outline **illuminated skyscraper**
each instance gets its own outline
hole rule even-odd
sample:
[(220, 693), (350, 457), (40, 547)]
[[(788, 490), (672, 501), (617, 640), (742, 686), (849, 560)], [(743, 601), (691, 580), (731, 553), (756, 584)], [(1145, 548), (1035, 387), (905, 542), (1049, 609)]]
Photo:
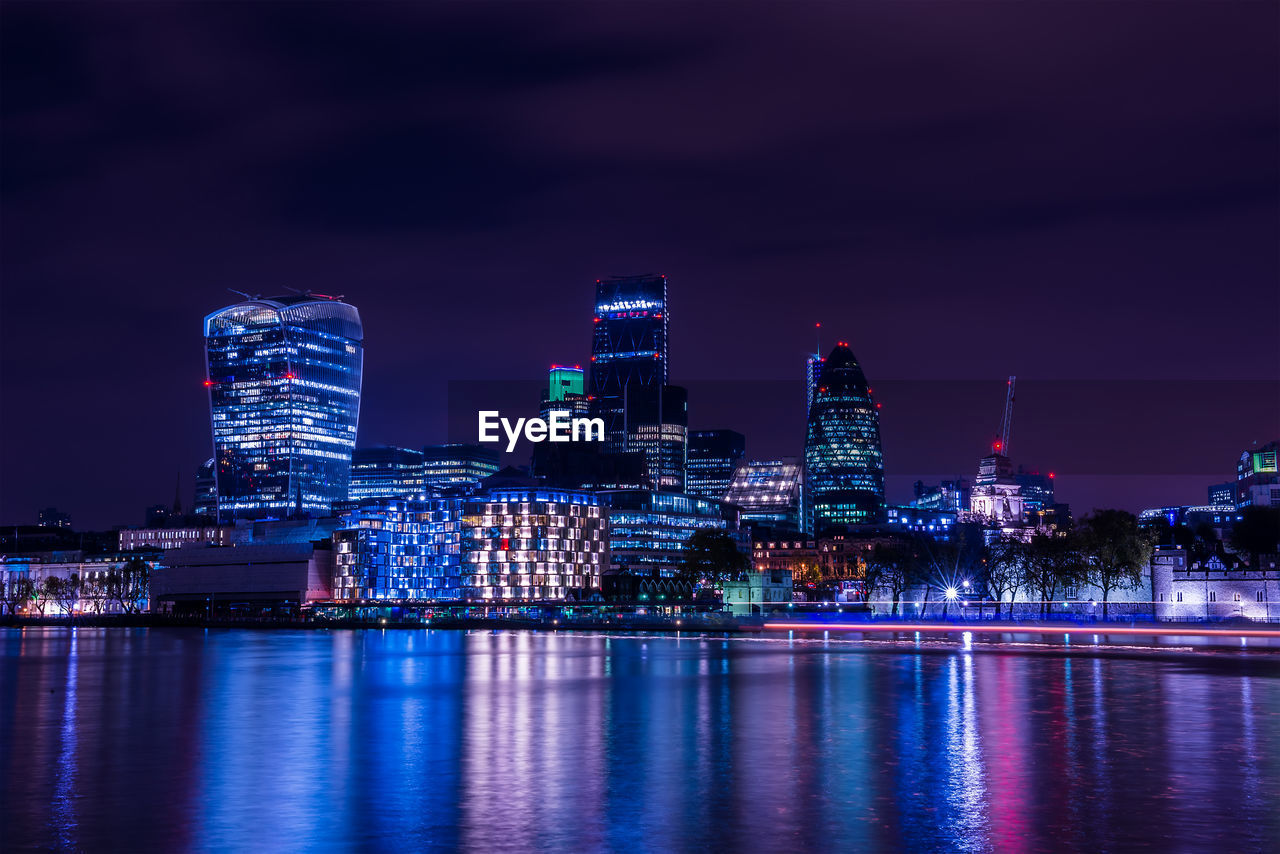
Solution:
[(745, 436), (733, 430), (711, 430), (690, 432), (686, 462), (686, 494), (723, 501), (735, 470), (745, 453)]
[(591, 415), (602, 418), (606, 429), (603, 450), (606, 454), (640, 453), (644, 458), (647, 482), (656, 490), (684, 492), (687, 445), (687, 393), (680, 387), (668, 386), (667, 317), (667, 277), (648, 275), (597, 280), (590, 377)]
[(205, 317), (206, 363), (216, 466), (218, 513), (220, 521), (285, 516), (294, 513), (327, 513), (333, 502), (346, 499), (352, 451), (356, 438), (360, 402), (363, 330), (356, 308), (337, 299), (308, 293), (266, 299), (254, 297)]
[(557, 411), (567, 413), (569, 417), (587, 417), (589, 413), (589, 397), (585, 394), (584, 371), (578, 366), (553, 365), (549, 371), (547, 387), (544, 389), (540, 407), (541, 418), (549, 419), (552, 412)]
[(668, 381), (667, 324), (667, 281), (665, 276), (616, 277), (597, 281), (593, 329), (590, 384), (595, 413), (605, 421), (605, 451), (623, 452), (629, 425), (627, 399), (633, 395), (641, 396), (644, 389), (656, 390)]
[(834, 525), (881, 522), (884, 515), (884, 475), (877, 406), (872, 400), (865, 375), (846, 342), (840, 342), (825, 359), (809, 413), (805, 447), (806, 484), (811, 495), (815, 531)]

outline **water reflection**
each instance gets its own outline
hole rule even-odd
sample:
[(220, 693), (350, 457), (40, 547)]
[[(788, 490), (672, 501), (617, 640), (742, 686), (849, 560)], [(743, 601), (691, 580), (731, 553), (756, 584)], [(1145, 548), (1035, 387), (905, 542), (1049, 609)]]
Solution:
[(573, 850), (818, 849), (1012, 851), (1125, 849), (1143, 843), (1156, 850), (1265, 850), (1280, 843), (1280, 658), (1271, 652), (1101, 655), (1088, 643), (1051, 656), (1015, 646), (975, 649), (971, 637), (941, 644), (908, 634), (896, 645), (793, 635), (774, 640), (513, 633), (149, 631), (31, 629), (0, 632), (0, 785), (6, 847), (105, 848), (128, 840), (134, 850), (298, 849)]

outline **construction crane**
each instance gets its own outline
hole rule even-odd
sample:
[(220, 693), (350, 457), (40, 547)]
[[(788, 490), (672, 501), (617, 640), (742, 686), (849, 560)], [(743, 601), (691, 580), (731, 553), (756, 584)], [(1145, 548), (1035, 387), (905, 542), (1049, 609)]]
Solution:
[(1007, 382), (1007, 393), (1000, 434), (993, 444), (992, 448), (994, 453), (1001, 454), (1007, 457), (1009, 452), (1011, 425), (1015, 395), (1016, 376), (1009, 376)]

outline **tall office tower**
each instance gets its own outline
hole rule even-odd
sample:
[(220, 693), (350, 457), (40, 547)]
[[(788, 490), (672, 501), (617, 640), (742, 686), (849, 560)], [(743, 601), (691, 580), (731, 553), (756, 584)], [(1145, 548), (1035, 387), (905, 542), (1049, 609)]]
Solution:
[(884, 475), (878, 413), (863, 371), (846, 342), (839, 342), (825, 359), (809, 413), (805, 446), (806, 481), (811, 499), (816, 532), (830, 526), (880, 522), (884, 517)]
[(214, 458), (210, 458), (198, 468), (195, 477), (195, 488), (193, 508), (193, 514), (197, 516), (204, 516), (213, 519), (217, 514), (217, 503), (216, 470)]
[(686, 494), (723, 501), (738, 463), (745, 454), (745, 437), (736, 431), (728, 430), (693, 431), (689, 435), (686, 463)]
[(362, 501), (373, 499), (412, 498), (424, 494), (422, 451), (389, 446), (369, 448), (357, 448), (353, 451), (348, 496), (350, 501)]
[(549, 371), (547, 387), (543, 391), (540, 407), (541, 418), (548, 419), (553, 411), (565, 412), (571, 418), (589, 416), (589, 397), (585, 394), (584, 371), (578, 366), (567, 366), (553, 365)]
[(807, 358), (806, 369), (806, 415), (812, 407), (814, 393), (819, 384), (822, 368), (825, 360), (820, 354), (814, 353)]
[(644, 458), (646, 481), (657, 490), (684, 492), (687, 445), (687, 392), (682, 388), (668, 386), (667, 311), (667, 277), (647, 275), (632, 277), (617, 277), (597, 281), (590, 377), (591, 414), (604, 420), (605, 432), (603, 451), (607, 454), (639, 454)]
[(665, 276), (645, 276), (597, 279), (590, 377), (590, 393), (593, 398), (593, 411), (605, 421), (605, 451), (624, 452), (633, 413), (629, 412), (628, 398), (647, 389), (655, 390), (667, 384), (668, 376), (667, 323), (667, 281)]
[(338, 298), (306, 293), (265, 299), (253, 297), (209, 315), (204, 322), (207, 376), (216, 465), (219, 521), (285, 516), (296, 513), (327, 513), (333, 502), (346, 499), (352, 450), (355, 444), (360, 402), (363, 332), (357, 309)]
[(803, 467), (795, 457), (768, 461), (754, 461), (738, 466), (724, 499), (740, 509), (742, 522), (790, 531), (802, 531), (806, 529), (806, 511)]
[(652, 488), (661, 491), (685, 493), (688, 432), (687, 427), (687, 391), (682, 387), (664, 385), (657, 387), (630, 388), (626, 394), (627, 428), (621, 452), (640, 455), (643, 459), (646, 479)]
[(471, 444), (446, 444), (423, 447), (423, 484), (427, 489), (468, 491), (476, 488), (481, 480), (499, 471), (499, 453), (495, 448)]

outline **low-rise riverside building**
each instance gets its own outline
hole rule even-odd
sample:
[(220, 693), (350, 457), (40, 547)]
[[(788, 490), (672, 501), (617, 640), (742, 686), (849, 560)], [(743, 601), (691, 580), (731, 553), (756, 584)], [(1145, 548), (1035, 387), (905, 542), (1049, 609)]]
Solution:
[(753, 570), (746, 573), (739, 579), (725, 582), (722, 587), (724, 603), (733, 614), (743, 616), (765, 614), (788, 607), (793, 599), (792, 573), (790, 569)]
[(151, 574), (151, 594), (154, 611), (175, 611), (237, 612), (252, 615), (269, 610), (295, 611), (304, 604), (330, 599), (333, 574), (333, 553), (328, 542), (249, 543), (228, 547), (191, 546), (166, 551), (158, 568)]
[[(6, 556), (0, 562), (0, 593), (4, 593), (5, 607), (16, 614), (31, 616), (107, 615), (145, 611), (150, 603), (147, 578), (159, 564), (162, 553), (154, 548), (128, 552), (85, 556), (80, 551), (28, 556)], [(140, 561), (145, 570), (141, 571), (135, 561)]]
[(246, 540), (247, 536), (243, 527), (239, 528), (233, 525), (209, 525), (143, 528), (126, 528), (119, 531), (119, 550), (123, 552), (141, 549), (171, 549), (194, 545), (215, 545), (224, 546)]
[(1194, 560), (1188, 551), (1180, 547), (1161, 547), (1152, 556), (1152, 585), (1154, 590), (1156, 618), (1163, 620), (1214, 620), (1236, 618), (1263, 621), (1280, 620), (1280, 559), (1275, 555), (1261, 555), (1255, 567), (1239, 557), (1220, 552), (1201, 560)]
[(683, 562), (685, 544), (696, 531), (709, 529), (723, 531), (735, 540), (744, 553), (750, 552), (749, 541), (740, 527), (737, 507), (728, 503), (684, 494), (635, 489), (622, 490), (606, 490), (599, 493), (608, 508), (609, 572), (616, 574), (625, 574), (654, 579), (675, 579)]
[(351, 514), (346, 528), (335, 533), (334, 599), (340, 601), (582, 601), (599, 596), (602, 576), (609, 563), (606, 513), (599, 499), (591, 492), (532, 487), (495, 488), (469, 497), (366, 503)]

